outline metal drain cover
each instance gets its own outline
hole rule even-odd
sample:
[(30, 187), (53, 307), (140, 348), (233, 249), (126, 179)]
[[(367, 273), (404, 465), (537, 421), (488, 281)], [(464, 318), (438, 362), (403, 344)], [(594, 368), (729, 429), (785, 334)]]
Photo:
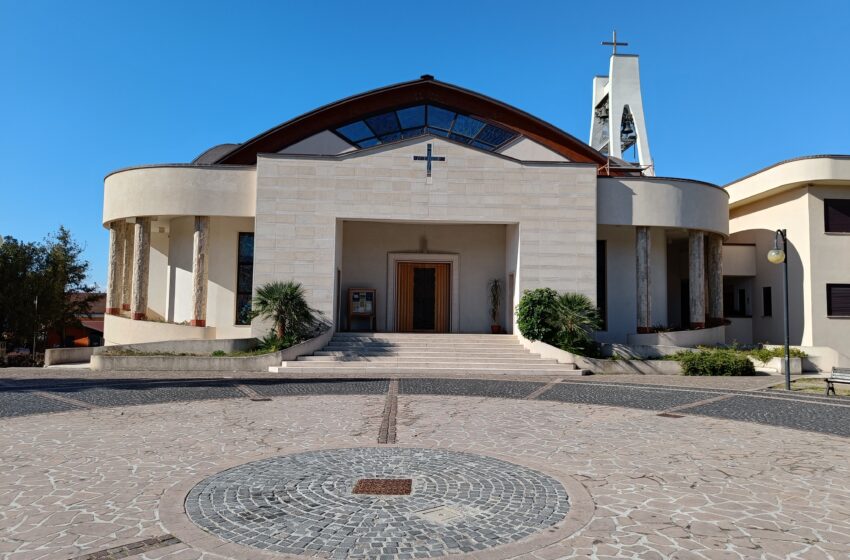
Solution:
[(411, 494), (412, 486), (412, 479), (359, 479), (356, 483), (352, 492), (356, 494), (387, 495), (407, 495)]

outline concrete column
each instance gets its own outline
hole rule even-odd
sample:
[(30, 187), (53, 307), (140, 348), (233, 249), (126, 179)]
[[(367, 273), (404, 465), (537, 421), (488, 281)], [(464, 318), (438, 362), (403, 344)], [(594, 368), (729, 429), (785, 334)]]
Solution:
[(210, 218), (206, 216), (196, 216), (194, 222), (193, 249), (193, 284), (192, 305), (193, 313), (191, 325), (205, 327), (206, 321), (208, 270), (208, 242)]
[(112, 221), (109, 227), (110, 236), (107, 291), (106, 296), (106, 314), (119, 315), (123, 288), (124, 246), (124, 238), (125, 232), (124, 223), (120, 221)]
[(722, 236), (718, 234), (708, 234), (707, 257), (708, 292), (708, 321), (711, 326), (720, 325), (723, 319), (723, 283), (722, 260)]
[(146, 316), (148, 293), (148, 284), (150, 253), (150, 232), (151, 222), (149, 217), (136, 218), (134, 226), (134, 251), (131, 317), (135, 320), (144, 320)]
[(134, 224), (124, 222), (123, 224), (123, 274), (122, 281), (123, 285), (122, 289), (120, 306), (123, 311), (129, 312), (131, 307), (133, 273), (134, 251)]
[(636, 266), (637, 288), (637, 333), (647, 333), (651, 331), (651, 294), (650, 271), (651, 240), (649, 227), (639, 225), (636, 229)]
[(701, 231), (689, 231), (689, 288), (690, 328), (704, 328), (705, 324), (705, 273), (704, 242), (705, 234)]

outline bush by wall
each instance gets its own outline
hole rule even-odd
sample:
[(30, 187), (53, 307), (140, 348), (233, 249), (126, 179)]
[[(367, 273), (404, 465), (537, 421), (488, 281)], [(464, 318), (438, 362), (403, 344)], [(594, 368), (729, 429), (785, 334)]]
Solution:
[(756, 371), (753, 363), (744, 353), (729, 349), (703, 349), (693, 352), (683, 352), (674, 356), (682, 365), (683, 375), (702, 376), (732, 376), (755, 375)]
[(593, 339), (593, 333), (601, 328), (601, 320), (598, 310), (588, 297), (577, 293), (560, 293), (548, 288), (533, 289), (524, 292), (517, 307), (517, 321), (520, 332), (526, 338), (533, 341), (541, 341), (566, 351), (587, 356), (598, 356), (598, 348)]

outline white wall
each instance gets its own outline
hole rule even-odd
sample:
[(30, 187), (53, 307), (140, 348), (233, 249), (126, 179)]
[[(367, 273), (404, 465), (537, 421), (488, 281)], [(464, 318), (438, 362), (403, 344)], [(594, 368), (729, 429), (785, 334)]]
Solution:
[[(465, 223), (520, 223), (520, 240), (521, 266), (518, 277), (519, 290), (547, 286), (558, 290), (584, 293), (595, 300), (596, 165), (565, 163), (521, 163), (432, 137), (425, 137), (333, 157), (260, 155), (258, 159), (256, 241), (254, 286), (273, 280), (295, 279), (304, 285), (309, 302), (330, 317), (334, 313), (336, 220), (396, 220)], [(424, 162), (415, 162), (412, 156), (424, 154), (427, 142), (433, 145), (434, 155), (446, 157), (444, 162), (434, 162), (433, 178), (426, 179)], [(254, 335), (264, 332), (267, 326), (255, 321)]]
[[(783, 312), (783, 266), (770, 263), (766, 258), (767, 252), (773, 248), (775, 229), (787, 228), (789, 247), (788, 252), (791, 344), (813, 346), (813, 340), (810, 223), (807, 195), (805, 188), (797, 188), (767, 199), (759, 200), (748, 205), (730, 210), (730, 243), (751, 243), (755, 245), (754, 251), (756, 275), (753, 290), (756, 295), (753, 310), (753, 339), (755, 343), (782, 343), (784, 339)], [(773, 305), (772, 317), (763, 317), (761, 294), (763, 286), (771, 286)]]
[(532, 140), (524, 137), (499, 151), (501, 154), (523, 161), (558, 161), (565, 162), (570, 160), (554, 152)]
[(830, 346), (850, 358), (850, 318), (828, 318), (826, 284), (850, 284), (850, 235), (839, 233), (825, 233), (824, 199), (850, 199), (850, 182), (837, 186), (824, 186), (816, 185), (809, 188), (807, 200), (809, 208), (810, 240), (811, 245), (809, 270), (811, 277), (811, 290), (812, 342), (818, 346)]
[(600, 177), (597, 192), (598, 224), (603, 225), (628, 225), (691, 229), (724, 234), (728, 234), (728, 195), (723, 188), (697, 181), (651, 177)]
[(170, 287), (168, 313), (167, 321), (175, 323), (189, 322), (192, 317), (192, 279), (194, 216), (184, 216), (170, 220), (169, 250), (169, 265), (168, 270)]
[(169, 254), (169, 232), (159, 232), (160, 225), (167, 226), (167, 222), (154, 222), (151, 229), (150, 246), (151, 246), (149, 268), (148, 308), (147, 313), (149, 318), (163, 320), (168, 316), (169, 284), (168, 264)]
[(239, 338), (252, 336), (250, 325), (236, 325), (236, 290), (238, 247), (238, 233), (243, 232), (254, 232), (254, 218), (212, 217), (210, 225), (210, 255), (208, 271), (207, 323), (216, 329), (216, 338)]
[[(394, 303), (387, 301), (388, 253), (420, 253), (422, 238), (426, 240), (428, 253), (455, 253), (459, 255), (459, 332), (490, 332), (488, 281), (499, 277), (504, 287), (507, 277), (505, 271), (506, 225), (410, 224), (383, 222), (345, 221), (342, 225), (342, 256), (341, 293), (345, 299), (348, 288), (375, 288), (377, 292), (377, 326), (379, 330), (386, 330), (388, 313), (395, 313)], [(347, 326), (347, 309), (342, 309), (345, 316), (342, 324)], [(506, 307), (503, 300), (502, 311)]]
[(192, 215), (253, 217), (256, 201), (256, 171), (254, 167), (232, 166), (197, 166), (177, 164), (139, 167), (117, 171), (107, 176), (104, 182), (104, 198), (103, 221), (105, 225), (116, 219), (144, 216), (185, 216)]
[[(238, 245), (238, 232), (253, 232), (253, 218), (212, 217), (210, 221), (207, 308), (207, 326), (216, 328), (216, 338), (238, 338), (251, 336), (250, 326), (235, 326), (235, 299)], [(168, 273), (171, 290), (169, 294), (170, 304), (168, 311), (168, 320), (176, 323), (189, 322), (192, 317), (192, 306), (193, 276), (192, 272), (194, 215), (171, 219), (170, 225)]]
[[(607, 241), (607, 277), (608, 313), (607, 330), (596, 333), (596, 339), (601, 342), (612, 343), (626, 343), (628, 335), (636, 333), (637, 315), (636, 233), (634, 227), (624, 226), (607, 226), (599, 225), (597, 233), (598, 239)], [(651, 244), (650, 269), (651, 317), (652, 324), (667, 324), (667, 247), (665, 231), (661, 228), (650, 228)]]

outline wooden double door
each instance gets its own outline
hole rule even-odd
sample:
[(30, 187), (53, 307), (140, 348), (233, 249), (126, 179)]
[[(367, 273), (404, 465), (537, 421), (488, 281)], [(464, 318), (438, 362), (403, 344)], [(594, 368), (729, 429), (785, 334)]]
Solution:
[(439, 262), (397, 262), (397, 331), (402, 332), (429, 332), (440, 333), (449, 332), (450, 318), (450, 307), (451, 263)]

